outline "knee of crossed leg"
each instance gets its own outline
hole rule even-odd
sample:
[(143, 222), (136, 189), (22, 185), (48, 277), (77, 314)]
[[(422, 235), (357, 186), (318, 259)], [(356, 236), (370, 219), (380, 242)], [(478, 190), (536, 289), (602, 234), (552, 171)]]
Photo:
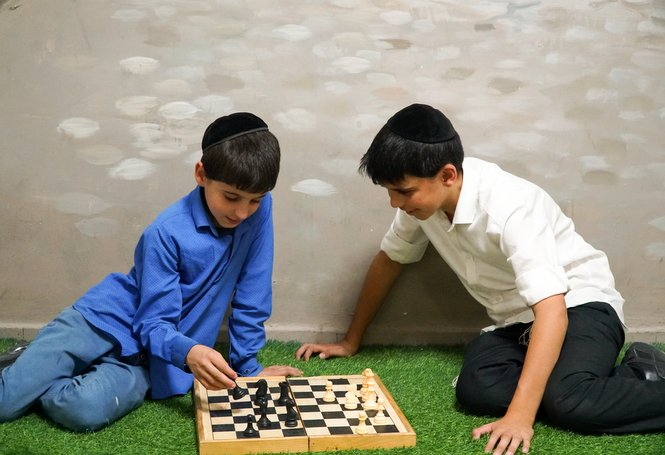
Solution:
[(109, 425), (112, 421), (105, 407), (89, 400), (77, 399), (63, 399), (57, 396), (44, 396), (41, 400), (41, 404), (44, 411), (49, 418), (58, 424), (74, 432), (81, 432), (96, 431)]
[(509, 403), (509, 398), (506, 402), (505, 394), (493, 387), (484, 383), (476, 372), (463, 369), (460, 373), (456, 387), (456, 394), (457, 400), (461, 407), (467, 411), (479, 415), (487, 415), (500, 416), (504, 414)]

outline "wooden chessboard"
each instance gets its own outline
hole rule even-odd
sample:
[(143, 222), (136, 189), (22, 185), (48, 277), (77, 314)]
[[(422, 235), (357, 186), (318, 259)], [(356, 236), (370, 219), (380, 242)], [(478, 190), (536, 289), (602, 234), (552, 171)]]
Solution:
[[(361, 374), (335, 376), (305, 377), (298, 378), (266, 377), (268, 384), (268, 402), (267, 415), (271, 422), (271, 428), (261, 429), (254, 425), (259, 434), (255, 437), (248, 438), (242, 435), (247, 426), (247, 415), (253, 414), (258, 422), (260, 415), (259, 408), (253, 404), (258, 378), (238, 378), (237, 383), (250, 392), (244, 397), (234, 401), (230, 390), (208, 391), (196, 380), (194, 384), (198, 443), (200, 455), (208, 455), (293, 452), (315, 452), (333, 450), (388, 448), (415, 446), (416, 434), (388, 391), (378, 377), (374, 376), (377, 398), (383, 398), (386, 418), (380, 425), (374, 421), (377, 411), (363, 410), (362, 402), (356, 410), (347, 410), (344, 406), (348, 385), (353, 383), (359, 391), (364, 378)], [(289, 385), (289, 395), (295, 402), (299, 417), (295, 427), (285, 427), (286, 407), (276, 404), (280, 394), (279, 382), (287, 381)], [(326, 381), (332, 381), (336, 402), (328, 403), (323, 401)], [(366, 416), (367, 434), (356, 434), (355, 430), (359, 423), (358, 415), (361, 410)]]

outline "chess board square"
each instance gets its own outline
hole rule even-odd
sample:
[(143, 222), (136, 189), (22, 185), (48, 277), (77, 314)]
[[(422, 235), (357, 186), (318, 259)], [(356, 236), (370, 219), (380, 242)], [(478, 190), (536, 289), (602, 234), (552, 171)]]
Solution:
[(346, 426), (341, 426), (339, 427), (331, 427), (330, 426), (329, 431), (331, 435), (345, 435), (354, 434), (354, 429), (350, 427)]
[(303, 423), (306, 428), (322, 427), (326, 427), (326, 422), (322, 419), (315, 419), (311, 420), (303, 420)]
[(399, 432), (399, 429), (394, 425), (374, 425), (374, 429), (375, 429), (377, 433), (395, 433)]
[(211, 419), (212, 418), (230, 417), (232, 414), (232, 409), (222, 409), (220, 410), (211, 410), (209, 411)]
[(234, 431), (236, 427), (232, 424), (219, 424), (217, 425), (212, 425), (212, 430), (215, 432), (223, 432)]
[(326, 418), (325, 421), (326, 421), (326, 425), (330, 428), (337, 427), (348, 427), (348, 420), (343, 418), (339, 419), (330, 418), (330, 419)]
[(321, 413), (324, 419), (328, 420), (337, 419), (345, 419), (345, 417), (344, 412), (337, 410), (335, 411), (322, 411)]
[(329, 380), (333, 383), (334, 387), (336, 385), (346, 385), (350, 384), (348, 378), (333, 378)]
[(208, 397), (208, 403), (229, 403), (229, 395), (223, 396), (216, 395), (212, 395)]
[(303, 405), (299, 405), (298, 407), (301, 413), (319, 412), (319, 407), (315, 404), (305, 404)]
[(315, 396), (313, 392), (309, 391), (294, 391), (293, 394), (295, 399), (297, 400), (301, 399), (314, 398)]

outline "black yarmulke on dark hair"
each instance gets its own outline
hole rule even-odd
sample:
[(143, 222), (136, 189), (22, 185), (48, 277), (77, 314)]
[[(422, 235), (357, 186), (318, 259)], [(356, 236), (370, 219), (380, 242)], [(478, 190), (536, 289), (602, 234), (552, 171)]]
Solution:
[(421, 104), (413, 104), (395, 113), (388, 121), (387, 126), (392, 132), (406, 139), (423, 143), (439, 143), (448, 141), (454, 138), (457, 134), (450, 120), (440, 111), (430, 106)]
[(203, 136), (202, 143), (202, 151), (205, 152), (210, 147), (246, 134), (255, 132), (268, 130), (267, 124), (261, 119), (253, 114), (245, 112), (238, 112), (219, 118), (209, 125)]

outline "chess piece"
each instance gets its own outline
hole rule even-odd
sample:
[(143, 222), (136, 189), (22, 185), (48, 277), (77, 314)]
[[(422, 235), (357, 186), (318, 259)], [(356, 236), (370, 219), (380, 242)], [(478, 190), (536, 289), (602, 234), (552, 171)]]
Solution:
[(331, 381), (327, 381), (325, 387), (326, 390), (322, 400), (327, 403), (331, 403), (336, 401), (336, 399), (335, 395), (333, 391), (333, 384)]
[(283, 381), (279, 383), (280, 391), (280, 396), (277, 401), (277, 405), (284, 406), (286, 401), (286, 400), (290, 399), (289, 394), (289, 388), (288, 383), (287, 381)]
[(377, 406), (377, 401), (376, 403), (377, 396), (375, 391), (375, 387), (372, 383), (375, 381), (371, 380), (367, 388), (366, 400), (363, 407), (367, 410), (376, 410)]
[(374, 423), (378, 425), (381, 425), (387, 423), (388, 419), (385, 415), (384, 413), (385, 405), (385, 400), (381, 397), (379, 397), (377, 401), (377, 413), (374, 418)]
[(356, 394), (357, 390), (355, 384), (349, 384), (345, 396), (345, 401), (344, 405), (345, 409), (356, 409), (359, 401)]
[(257, 389), (255, 395), (254, 403), (256, 406), (260, 406), (259, 402), (265, 399), (267, 402), (268, 389), (268, 385), (266, 379), (259, 379), (257, 382)]
[(246, 395), (247, 395), (248, 391), (247, 389), (240, 387), (236, 382), (236, 385), (232, 391), (232, 395), (234, 399), (235, 400), (236, 400), (240, 399)]
[(368, 432), (367, 426), (366, 422), (367, 416), (364, 412), (360, 411), (358, 415), (358, 421), (359, 419), (358, 425), (355, 430), (356, 434), (367, 434)]
[(286, 409), (287, 409), (285, 422), (285, 426), (290, 428), (298, 426), (298, 414), (295, 408), (295, 403), (292, 399), (288, 398), (285, 402)]
[(267, 429), (271, 428), (272, 424), (270, 420), (267, 416), (267, 408), (268, 407), (265, 406), (261, 407), (261, 414), (257, 424), (260, 429)]
[(247, 427), (243, 432), (243, 436), (246, 437), (250, 438), (257, 437), (259, 436), (259, 432), (255, 429), (253, 425), (255, 422), (255, 418), (253, 414), (249, 414), (248, 416), (247, 414)]

